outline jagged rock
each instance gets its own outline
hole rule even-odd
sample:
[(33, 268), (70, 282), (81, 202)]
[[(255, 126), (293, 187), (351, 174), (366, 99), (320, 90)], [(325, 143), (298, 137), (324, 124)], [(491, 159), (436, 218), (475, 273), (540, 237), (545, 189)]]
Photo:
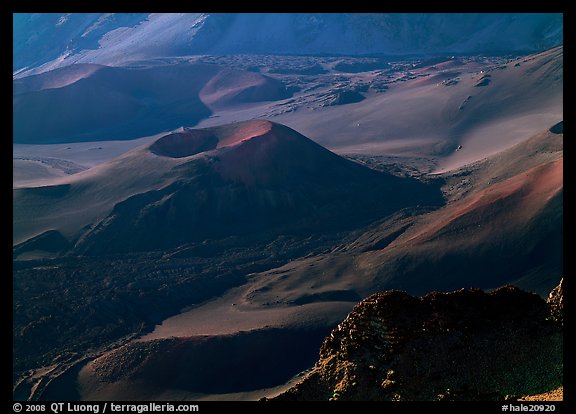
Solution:
[(548, 297), (547, 302), (550, 312), (552, 320), (558, 323), (562, 326), (563, 324), (563, 279), (561, 279), (559, 285), (552, 290)]
[(423, 297), (414, 297), (400, 291), (389, 291), (372, 295), (356, 305), (347, 318), (334, 329), (321, 346), (320, 358), (313, 370), (299, 383), (274, 399), (281, 400), (502, 400), (549, 391), (562, 386), (562, 332), (560, 327), (550, 320), (546, 302), (538, 296), (507, 285), (488, 294), (478, 289), (464, 290), (448, 293), (431, 293)]

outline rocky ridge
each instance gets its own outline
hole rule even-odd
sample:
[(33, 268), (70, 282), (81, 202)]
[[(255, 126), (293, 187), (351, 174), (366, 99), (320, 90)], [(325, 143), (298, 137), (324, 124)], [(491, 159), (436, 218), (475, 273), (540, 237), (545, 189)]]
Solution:
[(421, 297), (413, 297), (402, 291), (390, 291), (374, 294), (356, 305), (347, 318), (334, 329), (321, 346), (319, 361), (301, 382), (274, 399), (280, 400), (517, 400), (523, 396), (541, 394), (561, 387), (563, 364), (562, 335), (562, 311), (563, 295), (562, 282), (552, 292), (547, 302), (535, 294), (526, 292), (512, 286), (505, 286), (488, 293), (478, 289), (463, 289), (448, 293), (433, 292)]

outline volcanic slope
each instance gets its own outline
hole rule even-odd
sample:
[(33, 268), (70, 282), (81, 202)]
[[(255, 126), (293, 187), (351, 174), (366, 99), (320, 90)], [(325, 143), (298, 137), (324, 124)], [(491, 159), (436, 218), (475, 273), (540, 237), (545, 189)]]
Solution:
[(562, 43), (562, 13), (493, 14), (489, 13), (423, 13), (364, 14), (318, 13), (240, 13), (236, 14), (160, 13), (113, 13), (23, 14), (17, 13), (13, 15), (14, 31), (14, 75), (23, 75), (77, 63), (98, 63), (116, 66), (143, 59), (208, 54), (306, 54), (328, 53), (337, 55), (356, 54), (381, 54), (396, 55), (422, 53), (443, 53), (503, 51), (532, 51)]
[(76, 253), (97, 254), (156, 250), (175, 247), (190, 242), (244, 235), (305, 234), (337, 229), (347, 230), (385, 216), (403, 208), (419, 205), (440, 205), (443, 201), (437, 184), (426, 185), (412, 179), (404, 179), (371, 170), (334, 154), (293, 130), (284, 126), (266, 121), (249, 121), (236, 124), (200, 130), (183, 129), (167, 135), (148, 145), (133, 150), (112, 161), (74, 175), (57, 179), (50, 186), (14, 189), (14, 243), (19, 243), (50, 230), (56, 230), (72, 243)]
[[(409, 210), (399, 211), (366, 228), (359, 237), (345, 241), (329, 251), (293, 260), (275, 269), (248, 275), (242, 286), (230, 289), (219, 297), (165, 320), (149, 335), (95, 359), (83, 368), (67, 389), (80, 387), (81, 398), (161, 398), (225, 398), (224, 394), (276, 386), (312, 364), (314, 341), (348, 312), (356, 301), (375, 292), (393, 288), (402, 288), (414, 294), (472, 286), (490, 288), (510, 282), (545, 295), (562, 275), (561, 258), (563, 129), (559, 123), (499, 155), (445, 176), (444, 192), (450, 203), (430, 213), (414, 216)], [(189, 171), (195, 159), (214, 167), (219, 180), (224, 176), (241, 180), (244, 187), (256, 183), (246, 162), (241, 169), (215, 169), (219, 162), (205, 163), (212, 157), (234, 156), (243, 145), (268, 134), (292, 130), (264, 121), (256, 121), (202, 131), (193, 145), (185, 139), (186, 129), (139, 150), (149, 158), (174, 163), (175, 168), (164, 168), (180, 179), (179, 170)], [(207, 361), (214, 359), (230, 379), (222, 383), (212, 378), (204, 385), (191, 381), (196, 371), (192, 365), (178, 363), (184, 355), (204, 355)], [(113, 241), (102, 220), (76, 244), (89, 252), (101, 252)], [(132, 229), (140, 228), (135, 216), (146, 218), (146, 211), (137, 204), (133, 214), (124, 212)], [(243, 344), (241, 358), (254, 362), (254, 371), (242, 365), (230, 366), (238, 355), (238, 344)], [(175, 375), (165, 388), (158, 382), (156, 374), (165, 375), (165, 366)], [(260, 188), (275, 181), (273, 176), (258, 174)], [(270, 395), (268, 389), (248, 396), (235, 395), (238, 399)], [(253, 343), (270, 345), (251, 353)], [(290, 351), (293, 341), (303, 346), (295, 353)], [(111, 213), (108, 220), (113, 225), (120, 218)], [(279, 359), (291, 361), (290, 368), (277, 363)], [(95, 231), (100, 224), (104, 227), (102, 237)], [(118, 234), (124, 239), (126, 232), (120, 225)], [(226, 351), (214, 354), (214, 344)], [(300, 342), (304, 338), (317, 338), (306, 344)], [(205, 148), (215, 148), (206, 152), (195, 153)], [(172, 228), (161, 223), (158, 229)], [(147, 219), (140, 224), (154, 225)], [(152, 201), (150, 209), (158, 208)], [(275, 369), (277, 376), (269, 377)]]
[[(525, 140), (563, 118), (563, 46), (540, 53), (495, 63), (445, 58), (444, 62), (422, 67), (404, 67), (396, 73), (393, 69), (358, 74), (349, 89), (353, 90), (360, 84), (372, 85), (363, 101), (346, 105), (324, 107), (306, 111), (296, 108), (277, 115), (274, 120), (299, 131), (339, 154), (392, 155), (403, 157), (424, 157), (432, 159), (437, 165), (436, 172), (447, 172), (496, 154)], [(383, 81), (387, 89), (383, 92), (376, 92), (373, 85)], [(311, 99), (302, 94), (299, 99)]]
[[(280, 268), (252, 276), (253, 289), (258, 295), (246, 293), (242, 299), (255, 306), (274, 301), (285, 305), (322, 298), (331, 292), (349, 289), (352, 283), (356, 292), (364, 297), (375, 292), (390, 289), (401, 289), (413, 294), (424, 294), (433, 290), (448, 291), (464, 287), (494, 288), (509, 283), (545, 295), (556, 285), (562, 274), (563, 162), (563, 134), (554, 128), (535, 135), (529, 139), (493, 157), (445, 175), (446, 183), (443, 189), (448, 201), (447, 205), (432, 212), (414, 217), (398, 213), (369, 228), (354, 241), (340, 245), (328, 254), (296, 260)], [(298, 287), (307, 286), (305, 293)]]
[[(399, 212), (364, 230), (361, 236), (334, 248), (330, 253), (307, 256), (271, 270), (250, 275), (245, 285), (228, 291), (221, 297), (167, 319), (150, 334), (135, 342), (93, 361), (84, 368), (79, 379), (84, 398), (116, 398), (137, 385), (156, 398), (168, 395), (195, 397), (223, 398), (220, 394), (230, 389), (194, 384), (187, 376), (192, 368), (175, 369), (175, 361), (188, 352), (205, 352), (199, 344), (220, 341), (230, 346), (238, 340), (278, 334), (286, 335), (294, 329), (296, 334), (304, 329), (333, 326), (335, 316), (346, 312), (357, 299), (388, 288), (402, 288), (415, 293), (471, 287), (498, 287), (510, 282), (545, 296), (561, 277), (562, 181), (563, 137), (561, 123), (495, 156), (447, 175), (444, 191), (449, 203), (440, 209), (415, 217)], [(478, 291), (464, 292), (446, 296), (449, 302), (453, 296), (465, 306), (470, 298), (488, 303), (501, 295), (540, 305), (535, 296), (507, 289), (489, 297)], [(155, 380), (154, 371), (166, 364), (178, 377), (164, 389)], [(279, 346), (262, 353), (262, 360), (295, 357)], [(113, 361), (119, 359), (130, 361), (130, 371), (124, 371)], [(253, 389), (258, 386), (258, 374), (245, 377)], [(234, 395), (238, 398), (252, 398), (269, 394), (265, 389), (250, 396)], [(459, 398), (438, 389), (439, 398)], [(384, 371), (387, 387), (394, 385), (395, 377), (386, 378)], [(443, 295), (428, 296), (430, 301), (443, 300)], [(183, 383), (191, 385), (186, 391), (176, 391)], [(304, 398), (326, 398), (330, 396), (310, 395)], [(234, 369), (231, 379), (237, 380), (238, 371)], [(310, 350), (301, 350), (300, 355), (310, 354)], [(140, 391), (132, 394), (141, 399)], [(413, 395), (409, 398), (430, 398)]]
[(183, 125), (192, 125), (212, 114), (212, 108), (219, 108), (251, 102), (272, 101), (289, 97), (289, 93), (280, 81), (257, 73), (231, 69), (215, 65), (194, 63), (181, 63), (174, 65), (159, 65), (121, 68), (90, 64), (73, 65), (14, 81), (13, 102), (14, 143), (45, 143), (105, 140), (114, 139), (131, 139), (173, 129)]

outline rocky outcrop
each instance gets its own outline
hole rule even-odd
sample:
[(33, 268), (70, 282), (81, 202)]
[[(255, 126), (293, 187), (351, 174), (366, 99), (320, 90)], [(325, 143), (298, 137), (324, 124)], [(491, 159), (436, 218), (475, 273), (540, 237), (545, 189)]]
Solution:
[(563, 279), (561, 279), (560, 284), (555, 288), (551, 292), (548, 297), (547, 302), (551, 316), (551, 319), (563, 326), (563, 312), (564, 311), (563, 304), (564, 304), (563, 297)]
[(488, 294), (479, 289), (461, 290), (449, 293), (431, 293), (421, 297), (414, 297), (400, 291), (389, 291), (372, 295), (358, 304), (349, 315), (325, 340), (320, 351), (320, 359), (312, 371), (299, 383), (274, 399), (279, 400), (502, 400), (543, 393), (562, 386), (562, 329), (551, 318), (547, 303), (538, 296), (507, 285)]

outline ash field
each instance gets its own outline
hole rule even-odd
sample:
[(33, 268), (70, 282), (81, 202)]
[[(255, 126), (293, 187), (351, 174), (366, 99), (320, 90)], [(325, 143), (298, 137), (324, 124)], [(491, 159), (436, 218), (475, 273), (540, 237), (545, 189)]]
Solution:
[[(563, 161), (563, 57), (562, 14), (59, 14), (14, 14), (13, 111), (13, 394), (14, 400), (515, 400), (562, 393)], [(508, 341), (496, 332), (506, 326), (526, 341)], [(485, 368), (486, 377), (474, 376), (476, 362)], [(441, 352), (454, 352), (456, 363), (444, 360)], [(499, 371), (514, 368), (510, 377)]]

